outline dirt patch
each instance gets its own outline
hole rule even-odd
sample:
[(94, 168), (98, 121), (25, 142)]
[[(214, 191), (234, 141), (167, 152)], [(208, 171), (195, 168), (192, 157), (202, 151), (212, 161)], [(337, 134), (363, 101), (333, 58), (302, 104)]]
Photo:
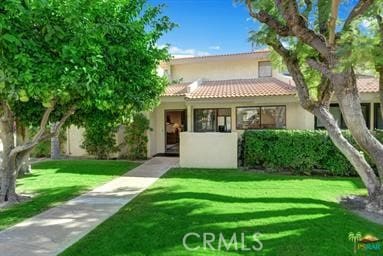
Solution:
[(379, 209), (373, 208), (368, 207), (368, 200), (366, 196), (363, 196), (352, 195), (341, 198), (340, 202), (343, 206), (351, 211), (356, 214), (375, 223), (382, 225), (383, 225), (383, 209)]

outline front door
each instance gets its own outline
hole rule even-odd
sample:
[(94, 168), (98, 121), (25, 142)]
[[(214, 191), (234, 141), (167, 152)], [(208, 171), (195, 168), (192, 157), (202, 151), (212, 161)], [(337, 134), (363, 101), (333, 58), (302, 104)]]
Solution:
[(172, 153), (177, 154), (179, 153), (180, 141), (180, 132), (186, 131), (187, 127), (186, 122), (186, 110), (166, 110), (165, 113), (165, 153)]

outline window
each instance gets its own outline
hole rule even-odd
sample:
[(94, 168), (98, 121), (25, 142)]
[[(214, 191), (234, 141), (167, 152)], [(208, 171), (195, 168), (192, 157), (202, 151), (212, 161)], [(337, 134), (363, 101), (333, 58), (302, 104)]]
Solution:
[(272, 75), (272, 66), (270, 61), (261, 61), (263, 62), (258, 62), (258, 71), (259, 77), (271, 77)]
[(194, 131), (197, 132), (231, 132), (231, 109), (230, 108), (226, 109), (194, 109)]
[(263, 106), (261, 107), (241, 107), (237, 108), (237, 116), (236, 120), (237, 124), (237, 129), (259, 129), (282, 128), (286, 128), (286, 106)]
[(218, 122), (217, 126), (219, 132), (230, 132), (231, 130), (231, 109), (219, 109), (217, 110)]
[(379, 103), (375, 103), (374, 106), (374, 128), (377, 129), (383, 129), (383, 123), (382, 114), (380, 109), (380, 105)]
[[(330, 112), (334, 117), (337, 122), (339, 127), (342, 129), (347, 129), (347, 127), (343, 118), (340, 108), (338, 104), (331, 104), (330, 107)], [(363, 114), (366, 121), (366, 124), (369, 129), (370, 127), (370, 104), (368, 103), (362, 103), (361, 105)], [(315, 129), (324, 129), (324, 125), (315, 117)]]

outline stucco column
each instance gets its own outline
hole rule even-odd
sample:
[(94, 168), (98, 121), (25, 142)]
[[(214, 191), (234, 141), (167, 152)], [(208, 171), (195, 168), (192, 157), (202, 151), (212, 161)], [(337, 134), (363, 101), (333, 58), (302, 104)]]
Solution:
[(187, 104), (187, 131), (189, 132), (193, 132), (193, 128), (192, 130), (193, 124), (192, 122), (193, 120), (192, 106), (189, 104)]
[(232, 132), (236, 131), (236, 107), (231, 107), (231, 130)]

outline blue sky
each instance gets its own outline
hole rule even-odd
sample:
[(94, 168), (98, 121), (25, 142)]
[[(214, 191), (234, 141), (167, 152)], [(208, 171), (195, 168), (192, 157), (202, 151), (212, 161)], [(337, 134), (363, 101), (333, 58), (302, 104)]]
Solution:
[(162, 38), (159, 43), (160, 45), (168, 43), (172, 46), (171, 50), (173, 54), (186, 54), (199, 55), (246, 52), (251, 51), (251, 45), (247, 40), (249, 31), (255, 28), (255, 23), (249, 19), (248, 13), (244, 5), (236, 5), (230, 0), (149, 0), (150, 4), (156, 5), (163, 3), (167, 6), (164, 10), (164, 14), (170, 17), (172, 21), (180, 25)]
[[(232, 53), (247, 52), (252, 50), (252, 46), (247, 39), (250, 31), (257, 29), (257, 24), (249, 18), (249, 14), (244, 5), (234, 4), (232, 0), (147, 0), (152, 5), (165, 4), (164, 14), (170, 17), (172, 21), (180, 26), (167, 34), (159, 41), (159, 45), (170, 44), (170, 53), (174, 55), (203, 55)], [(339, 16), (344, 20), (351, 8), (358, 1), (354, 0), (344, 0), (341, 6)]]

